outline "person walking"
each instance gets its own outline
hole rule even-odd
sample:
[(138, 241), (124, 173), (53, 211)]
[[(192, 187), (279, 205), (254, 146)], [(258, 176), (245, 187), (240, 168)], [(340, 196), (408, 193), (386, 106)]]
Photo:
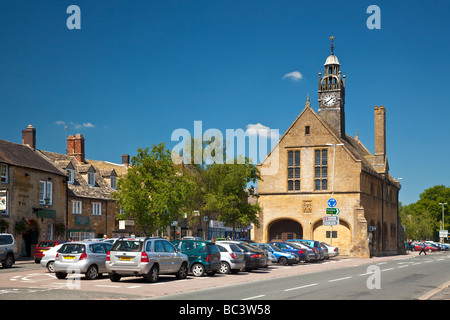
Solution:
[(426, 246), (424, 240), (421, 245), (421, 252), (420, 250), (419, 255), (423, 252), (426, 256), (426, 251), (425, 250)]

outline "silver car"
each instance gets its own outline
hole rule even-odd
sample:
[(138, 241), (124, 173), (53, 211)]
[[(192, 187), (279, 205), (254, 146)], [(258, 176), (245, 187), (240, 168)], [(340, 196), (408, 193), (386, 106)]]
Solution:
[(59, 244), (59, 245), (52, 247), (48, 250), (44, 252), (42, 257), (40, 261), (41, 266), (45, 267), (49, 270), (48, 271), (52, 273), (55, 272), (54, 268), (54, 264), (57, 252), (62, 246), (64, 244)]
[(17, 259), (19, 254), (18, 253), (17, 243), (16, 243), (13, 235), (11, 234), (4, 233), (0, 233), (0, 262), (4, 268), (10, 268), (14, 264), (16, 259)]
[(116, 241), (107, 256), (106, 261), (106, 265), (110, 280), (114, 282), (120, 281), (122, 276), (142, 276), (149, 282), (157, 282), (160, 274), (174, 274), (179, 279), (186, 279), (189, 269), (189, 264), (187, 255), (180, 253), (167, 239), (159, 238), (137, 237), (135, 238), (121, 238)]
[(112, 245), (110, 243), (86, 241), (82, 241), (78, 242), (74, 242), (64, 243), (57, 253), (55, 259), (54, 268), (55, 274), (58, 279), (65, 279), (69, 273), (75, 273), (80, 274), (84, 273), (86, 278), (90, 280), (95, 279), (100, 275), (107, 272), (105, 264), (106, 256)]
[(220, 252), (221, 258), (221, 265), (219, 271), (220, 274), (237, 273), (245, 267), (245, 259), (244, 254), (239, 247), (234, 244), (230, 243), (226, 243), (216, 242), (216, 246), (217, 246)]

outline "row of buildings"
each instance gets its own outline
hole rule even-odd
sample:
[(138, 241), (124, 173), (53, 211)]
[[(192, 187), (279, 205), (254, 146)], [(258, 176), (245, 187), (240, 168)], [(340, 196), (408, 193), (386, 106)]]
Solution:
[(71, 238), (77, 240), (107, 236), (115, 237), (133, 232), (133, 221), (122, 221), (119, 226), (116, 216), (120, 209), (110, 195), (116, 188), (118, 177), (126, 174), (130, 159), (129, 155), (122, 155), (122, 163), (118, 164), (105, 161), (89, 160), (85, 158), (85, 140), (82, 134), (72, 135), (67, 138), (67, 153), (63, 154), (41, 150), (36, 147), (36, 129), (31, 125), (22, 131), (22, 144), (0, 140), (0, 232), (9, 232), (15, 234), (22, 256), (31, 256), (35, 245), (42, 240)]

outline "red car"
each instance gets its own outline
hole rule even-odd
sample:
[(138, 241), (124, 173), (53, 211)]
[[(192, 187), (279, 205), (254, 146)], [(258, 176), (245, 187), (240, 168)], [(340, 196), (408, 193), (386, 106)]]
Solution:
[(43, 256), (43, 252), (44, 252), (57, 245), (60, 244), (67, 242), (66, 240), (44, 240), (40, 242), (39, 242), (37, 246), (35, 247), (33, 255), (35, 262), (35, 263), (39, 263)]
[[(420, 242), (416, 242), (411, 244), (414, 245), (414, 251), (421, 251), (422, 249), (422, 243)], [(429, 245), (425, 243), (425, 251), (430, 252), (438, 251), (437, 250), (437, 248)]]

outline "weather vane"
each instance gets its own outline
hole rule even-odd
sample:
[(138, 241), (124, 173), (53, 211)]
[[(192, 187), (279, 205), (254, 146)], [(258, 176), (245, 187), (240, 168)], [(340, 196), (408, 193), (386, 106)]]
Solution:
[(331, 54), (334, 55), (334, 38), (335, 40), (334, 36), (332, 36), (329, 38), (331, 41)]

